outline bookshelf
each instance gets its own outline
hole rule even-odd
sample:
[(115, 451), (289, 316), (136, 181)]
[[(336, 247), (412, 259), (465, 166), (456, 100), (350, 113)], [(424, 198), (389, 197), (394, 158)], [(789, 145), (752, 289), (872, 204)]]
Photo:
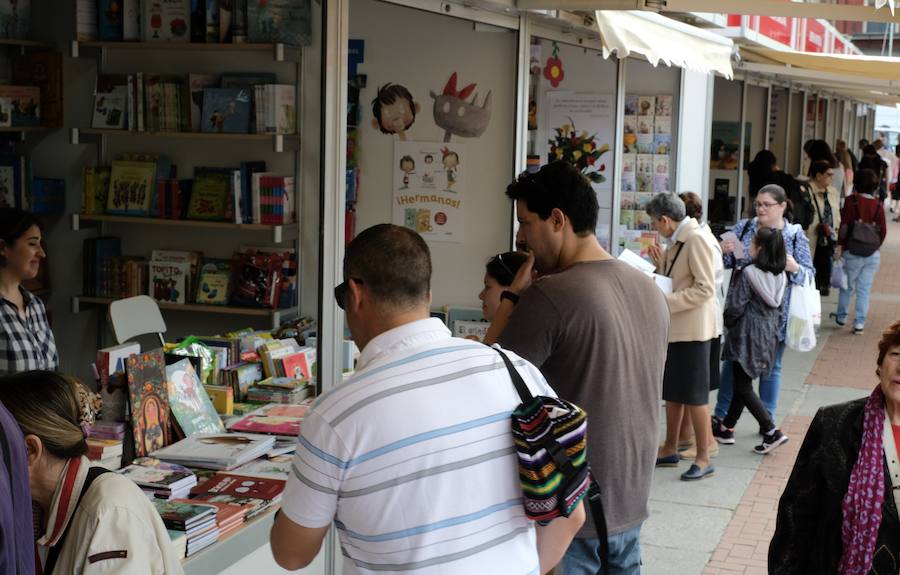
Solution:
[[(295, 308), (285, 309), (253, 308), (249, 307), (227, 306), (196, 304), (178, 304), (166, 302), (157, 302), (160, 310), (167, 311), (251, 317), (262, 318), (268, 318), (273, 329), (278, 327), (283, 320), (299, 316)], [(79, 296), (73, 296), (71, 303), (73, 313), (80, 313), (82, 307), (94, 306), (107, 307), (115, 300), (110, 298)]]
[[(249, 71), (274, 73), (280, 82), (296, 85), (294, 134), (216, 133), (181, 131), (144, 131), (85, 127), (83, 119), (80, 127), (70, 128), (69, 143), (73, 145), (92, 145), (97, 154), (83, 165), (108, 165), (121, 151), (166, 154), (180, 169), (180, 177), (188, 177), (192, 166), (235, 167), (235, 154), (249, 161), (265, 160), (270, 170), (301, 179), (301, 129), (302, 105), (303, 49), (285, 44), (196, 44), (186, 43), (77, 41), (71, 43), (71, 57), (96, 59), (96, 73), (146, 74), (165, 69), (167, 75), (183, 75), (200, 70), (208, 74)], [(155, 247), (202, 251), (206, 257), (220, 257), (241, 245), (285, 244), (285, 249), (293, 247), (298, 267), (303, 258), (300, 247), (302, 185), (295, 187), (295, 223), (273, 225), (99, 214), (71, 214), (71, 228), (76, 231), (95, 227), (102, 236), (112, 229), (112, 234), (121, 237), (128, 254), (143, 254)], [(297, 282), (296, 304), (287, 309), (272, 309), (187, 303), (158, 302), (161, 310), (176, 317), (186, 314), (200, 317), (184, 320), (193, 324), (189, 329), (202, 331), (205, 322), (221, 324), (231, 316), (233, 322), (263, 324), (274, 329), (285, 321), (299, 316), (304, 281)], [(111, 304), (111, 298), (74, 295), (71, 299), (72, 313), (101, 309)], [(103, 330), (101, 317), (98, 330)]]

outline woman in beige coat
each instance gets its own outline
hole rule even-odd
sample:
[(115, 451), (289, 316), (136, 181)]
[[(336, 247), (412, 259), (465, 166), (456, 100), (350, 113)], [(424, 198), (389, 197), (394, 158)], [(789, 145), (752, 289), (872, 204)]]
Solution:
[(672, 279), (673, 291), (666, 296), (671, 316), (669, 343), (663, 382), (663, 398), (666, 403), (667, 432), (665, 443), (658, 453), (657, 466), (676, 466), (679, 460), (677, 451), (680, 422), (685, 411), (692, 421), (697, 445), (697, 454), (693, 465), (680, 477), (684, 480), (696, 480), (711, 476), (715, 469), (710, 463), (708, 448), (710, 432), (708, 405), (709, 391), (710, 349), (712, 340), (718, 336), (718, 308), (715, 295), (715, 261), (718, 256), (714, 247), (704, 236), (696, 220), (686, 217), (685, 205), (679, 197), (669, 192), (653, 196), (646, 209), (656, 231), (670, 240), (669, 248), (664, 251), (655, 245), (650, 252), (659, 273)]
[(813, 220), (806, 231), (813, 258), (813, 264), (816, 271), (816, 285), (823, 297), (829, 295), (831, 273), (835, 254), (835, 247), (837, 240), (837, 232), (840, 227), (840, 201), (839, 192), (832, 184), (835, 173), (835, 169), (829, 162), (823, 160), (812, 163), (810, 168), (813, 211)]
[(124, 476), (94, 467), (86, 457), (87, 445), (81, 423), (82, 406), (75, 390), (77, 384), (56, 373), (47, 371), (31, 371), (0, 378), (0, 400), (16, 420), (24, 435), (33, 502), (41, 509), (43, 522), (37, 544), (41, 551), (42, 572), (46, 575), (114, 573), (124, 575), (180, 575), (183, 570), (160, 516), (153, 505), (135, 484)]

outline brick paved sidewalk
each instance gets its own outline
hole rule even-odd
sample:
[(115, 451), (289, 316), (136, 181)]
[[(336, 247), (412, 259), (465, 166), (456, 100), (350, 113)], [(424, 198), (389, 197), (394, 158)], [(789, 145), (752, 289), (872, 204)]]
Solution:
[[(764, 458), (742, 497), (719, 543), (703, 572), (705, 575), (728, 574), (761, 575), (767, 573), (767, 557), (769, 541), (774, 533), (778, 502), (812, 417), (808, 415), (787, 415), (780, 426), (791, 439), (786, 445)], [(861, 398), (877, 385), (875, 371), (877, 356), (877, 343), (883, 330), (900, 317), (900, 224), (891, 223), (886, 241), (882, 249), (881, 267), (873, 287), (865, 333), (860, 336), (852, 335), (848, 326), (842, 329), (837, 328), (832, 320), (825, 316), (820, 332), (827, 340), (805, 382), (810, 393), (820, 386), (859, 389)]]

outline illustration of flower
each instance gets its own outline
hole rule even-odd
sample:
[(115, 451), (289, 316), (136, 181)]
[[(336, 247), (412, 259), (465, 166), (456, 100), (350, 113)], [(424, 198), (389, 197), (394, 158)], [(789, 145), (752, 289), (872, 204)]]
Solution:
[(543, 72), (544, 77), (548, 80), (553, 88), (557, 88), (563, 80), (565, 76), (563, 68), (563, 64), (559, 56), (559, 50), (558, 46), (554, 41), (553, 45), (552, 56), (547, 59)]
[(569, 123), (555, 129), (555, 137), (549, 140), (551, 160), (564, 160), (575, 166), (593, 183), (602, 183), (606, 181), (606, 164), (600, 162), (600, 157), (610, 149), (608, 144), (597, 146), (595, 140), (596, 134), (589, 135), (586, 131), (577, 132), (573, 119), (569, 118)]

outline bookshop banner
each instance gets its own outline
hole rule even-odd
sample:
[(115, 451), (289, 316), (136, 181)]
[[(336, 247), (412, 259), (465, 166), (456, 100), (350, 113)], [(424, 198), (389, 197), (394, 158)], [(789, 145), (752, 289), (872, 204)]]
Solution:
[(393, 223), (415, 230), (427, 240), (460, 243), (464, 241), (464, 205), (465, 175), (467, 163), (465, 144), (397, 141), (395, 145), (393, 176)]

